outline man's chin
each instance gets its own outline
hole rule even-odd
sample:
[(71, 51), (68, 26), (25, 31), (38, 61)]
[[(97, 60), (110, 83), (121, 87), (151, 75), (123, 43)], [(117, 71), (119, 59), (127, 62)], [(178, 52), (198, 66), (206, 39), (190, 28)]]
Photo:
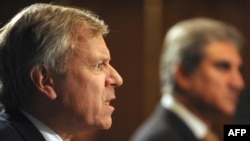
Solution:
[(110, 119), (110, 120), (100, 124), (98, 127), (98, 129), (105, 130), (107, 130), (111, 128), (112, 123), (112, 119)]
[(221, 115), (219, 116), (226, 118), (231, 118), (235, 116), (236, 112), (235, 108), (230, 108), (232, 109), (226, 109), (219, 114), (217, 115)]

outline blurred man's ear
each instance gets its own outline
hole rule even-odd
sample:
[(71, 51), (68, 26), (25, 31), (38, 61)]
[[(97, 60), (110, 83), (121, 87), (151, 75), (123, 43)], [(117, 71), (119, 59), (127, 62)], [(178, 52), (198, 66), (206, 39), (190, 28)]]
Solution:
[(179, 86), (179, 88), (185, 91), (189, 90), (191, 87), (191, 76), (190, 72), (187, 71), (183, 66), (179, 65), (180, 66), (177, 66), (174, 73), (177, 85)]
[(52, 100), (56, 99), (57, 95), (54, 89), (53, 82), (53, 80), (51, 72), (46, 66), (41, 64), (42, 65), (38, 65), (34, 67), (33, 67), (30, 73), (30, 76), (32, 81), (39, 92), (48, 98)]

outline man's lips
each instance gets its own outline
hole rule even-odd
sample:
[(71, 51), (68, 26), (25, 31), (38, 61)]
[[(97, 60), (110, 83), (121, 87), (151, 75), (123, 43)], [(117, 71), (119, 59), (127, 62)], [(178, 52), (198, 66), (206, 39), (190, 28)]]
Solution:
[(114, 97), (109, 99), (105, 101), (104, 100), (104, 105), (110, 105), (110, 102), (116, 99), (114, 98), (116, 97)]
[(110, 102), (109, 101), (105, 101), (104, 104), (105, 105), (110, 105)]

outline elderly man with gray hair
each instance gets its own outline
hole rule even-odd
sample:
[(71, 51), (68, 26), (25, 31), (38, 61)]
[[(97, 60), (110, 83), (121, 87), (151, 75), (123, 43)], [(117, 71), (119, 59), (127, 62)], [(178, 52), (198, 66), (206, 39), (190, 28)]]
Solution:
[(76, 132), (92, 129), (110, 129), (112, 122), (112, 114), (115, 108), (109, 103), (116, 98), (115, 93), (115, 88), (122, 85), (122, 79), (120, 75), (110, 63), (111, 58), (109, 50), (104, 40), (104, 36), (109, 33), (108, 26), (94, 13), (86, 9), (81, 9), (57, 5), (37, 3), (26, 7), (10, 20), (6, 25), (1, 28), (0, 35), (0, 74), (3, 90), (1, 96), (1, 102), (4, 108), (0, 114), (0, 141), (70, 141)]

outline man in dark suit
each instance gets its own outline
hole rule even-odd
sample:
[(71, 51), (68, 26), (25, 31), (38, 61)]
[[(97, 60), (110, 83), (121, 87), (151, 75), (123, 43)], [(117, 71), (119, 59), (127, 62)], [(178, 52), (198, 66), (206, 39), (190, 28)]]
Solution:
[(205, 18), (196, 18), (179, 22), (170, 29), (166, 35), (161, 57), (160, 70), (160, 75), (162, 87), (162, 98), (156, 110), (151, 116), (136, 132), (130, 141), (197, 141), (202, 140), (215, 141), (222, 140), (223, 124), (234, 115), (238, 99), (242, 89), (244, 88), (244, 82), (240, 71), (242, 64), (240, 53), (240, 49), (242, 45), (242, 35), (232, 26), (216, 20)]
[(122, 85), (122, 78), (118, 73), (110, 64), (110, 53), (104, 41), (104, 37), (108, 32), (108, 26), (96, 15), (88, 10), (74, 8), (55, 5), (38, 3), (27, 7), (22, 10), (5, 25), (0, 29), (0, 75), (2, 82), (1, 102), (3, 105), (3, 109), (0, 114), (0, 141), (70, 141), (76, 132), (92, 129), (109, 129), (112, 123), (111, 116), (115, 108), (109, 104), (115, 98), (115, 87)]

